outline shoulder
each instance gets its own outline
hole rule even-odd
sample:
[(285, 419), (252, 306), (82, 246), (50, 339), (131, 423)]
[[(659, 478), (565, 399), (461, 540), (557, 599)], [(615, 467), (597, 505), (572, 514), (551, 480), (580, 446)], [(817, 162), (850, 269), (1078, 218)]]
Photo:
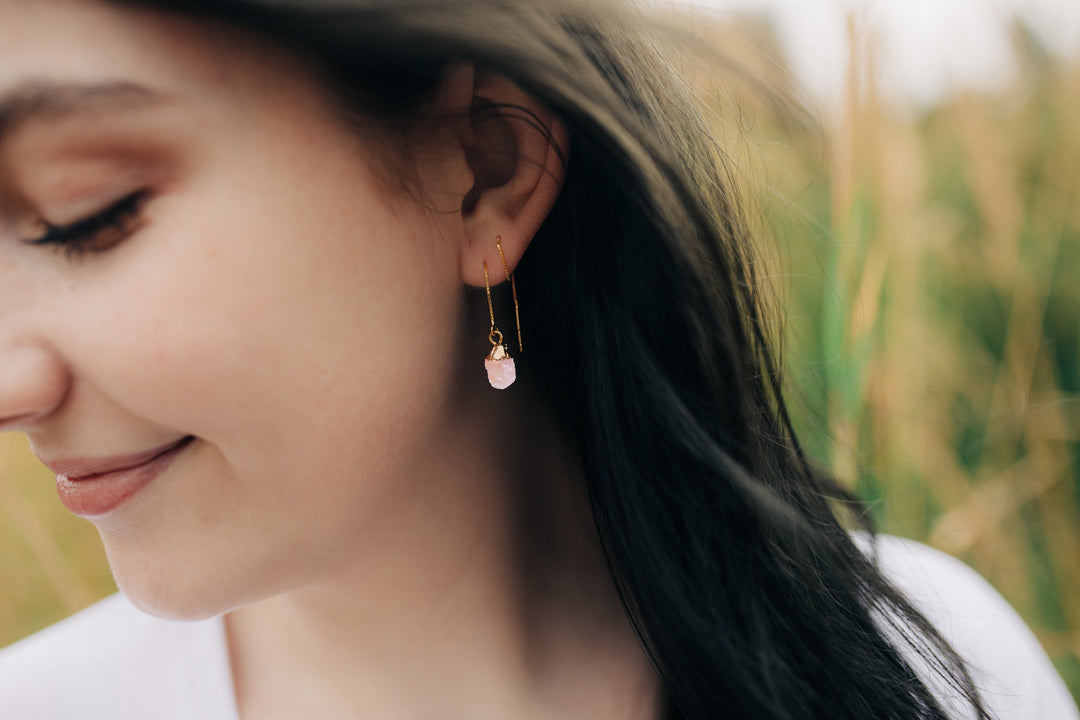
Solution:
[(216, 619), (192, 623), (164, 620), (138, 610), (118, 592), (62, 621), (0, 651), (0, 717), (10, 720), (69, 720), (76, 717), (82, 720), (145, 718), (204, 718), (199, 708), (208, 691), (205, 681), (197, 676), (200, 667), (213, 668), (217, 660)]
[(1064, 683), (1033, 633), (1010, 605), (987, 581), (960, 560), (918, 542), (889, 535), (879, 535), (873, 543), (864, 535), (858, 535), (855, 540), (876, 562), (881, 571), (930, 621), (969, 664), (975, 681), (984, 699), (999, 720), (1078, 720), (1080, 714)]

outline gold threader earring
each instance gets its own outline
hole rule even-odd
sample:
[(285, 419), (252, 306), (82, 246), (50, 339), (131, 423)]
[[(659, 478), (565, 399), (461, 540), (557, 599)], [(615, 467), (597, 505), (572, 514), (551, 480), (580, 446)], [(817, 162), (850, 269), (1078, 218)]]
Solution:
[[(516, 379), (516, 369), (514, 361), (503, 341), (503, 335), (496, 325), (493, 308), (486, 260), (483, 265), (490, 320), (489, 340), (492, 344), (492, 348), (485, 361), (485, 366), (489, 382), (493, 388), (502, 390), (508, 388)], [(522, 349), (521, 328), (518, 303), (513, 275), (509, 272), (501, 246), (501, 236), (497, 236), (496, 242), (506, 277), (510, 283), (515, 307), (515, 317), (518, 331), (519, 353)]]

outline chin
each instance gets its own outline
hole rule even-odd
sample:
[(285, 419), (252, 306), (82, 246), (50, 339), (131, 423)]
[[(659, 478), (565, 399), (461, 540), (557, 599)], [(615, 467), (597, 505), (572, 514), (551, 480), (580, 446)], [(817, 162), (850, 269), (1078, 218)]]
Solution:
[(198, 621), (214, 617), (230, 610), (231, 606), (220, 598), (203, 593), (198, 593), (193, 587), (183, 588), (178, 584), (173, 586), (149, 588), (137, 583), (122, 582), (118, 576), (117, 584), (121, 593), (140, 611), (168, 620), (187, 621)]
[(237, 605), (236, 598), (229, 593), (230, 587), (228, 582), (208, 571), (183, 572), (151, 559), (148, 563), (133, 562), (116, 558), (110, 552), (109, 557), (111, 570), (118, 589), (136, 608), (148, 614), (169, 620), (192, 621), (205, 620), (228, 611)]

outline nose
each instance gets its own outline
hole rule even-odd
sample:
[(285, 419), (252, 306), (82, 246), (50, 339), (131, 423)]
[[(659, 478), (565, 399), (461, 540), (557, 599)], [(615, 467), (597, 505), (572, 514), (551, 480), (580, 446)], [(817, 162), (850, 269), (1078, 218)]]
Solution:
[(36, 421), (52, 412), (63, 400), (68, 388), (68, 373), (65, 365), (55, 350), (40, 342), (28, 341), (6, 343), (0, 338), (0, 432), (21, 430), (25, 431)]

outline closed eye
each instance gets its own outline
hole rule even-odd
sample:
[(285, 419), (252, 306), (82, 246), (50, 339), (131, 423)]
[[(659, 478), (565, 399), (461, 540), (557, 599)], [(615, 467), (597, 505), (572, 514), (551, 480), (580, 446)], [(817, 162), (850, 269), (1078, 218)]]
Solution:
[(137, 230), (143, 207), (151, 192), (144, 189), (127, 196), (99, 213), (64, 226), (56, 226), (44, 221), (40, 222), (42, 233), (24, 241), (30, 245), (62, 247), (68, 259), (77, 259), (89, 252), (101, 252), (119, 244)]

